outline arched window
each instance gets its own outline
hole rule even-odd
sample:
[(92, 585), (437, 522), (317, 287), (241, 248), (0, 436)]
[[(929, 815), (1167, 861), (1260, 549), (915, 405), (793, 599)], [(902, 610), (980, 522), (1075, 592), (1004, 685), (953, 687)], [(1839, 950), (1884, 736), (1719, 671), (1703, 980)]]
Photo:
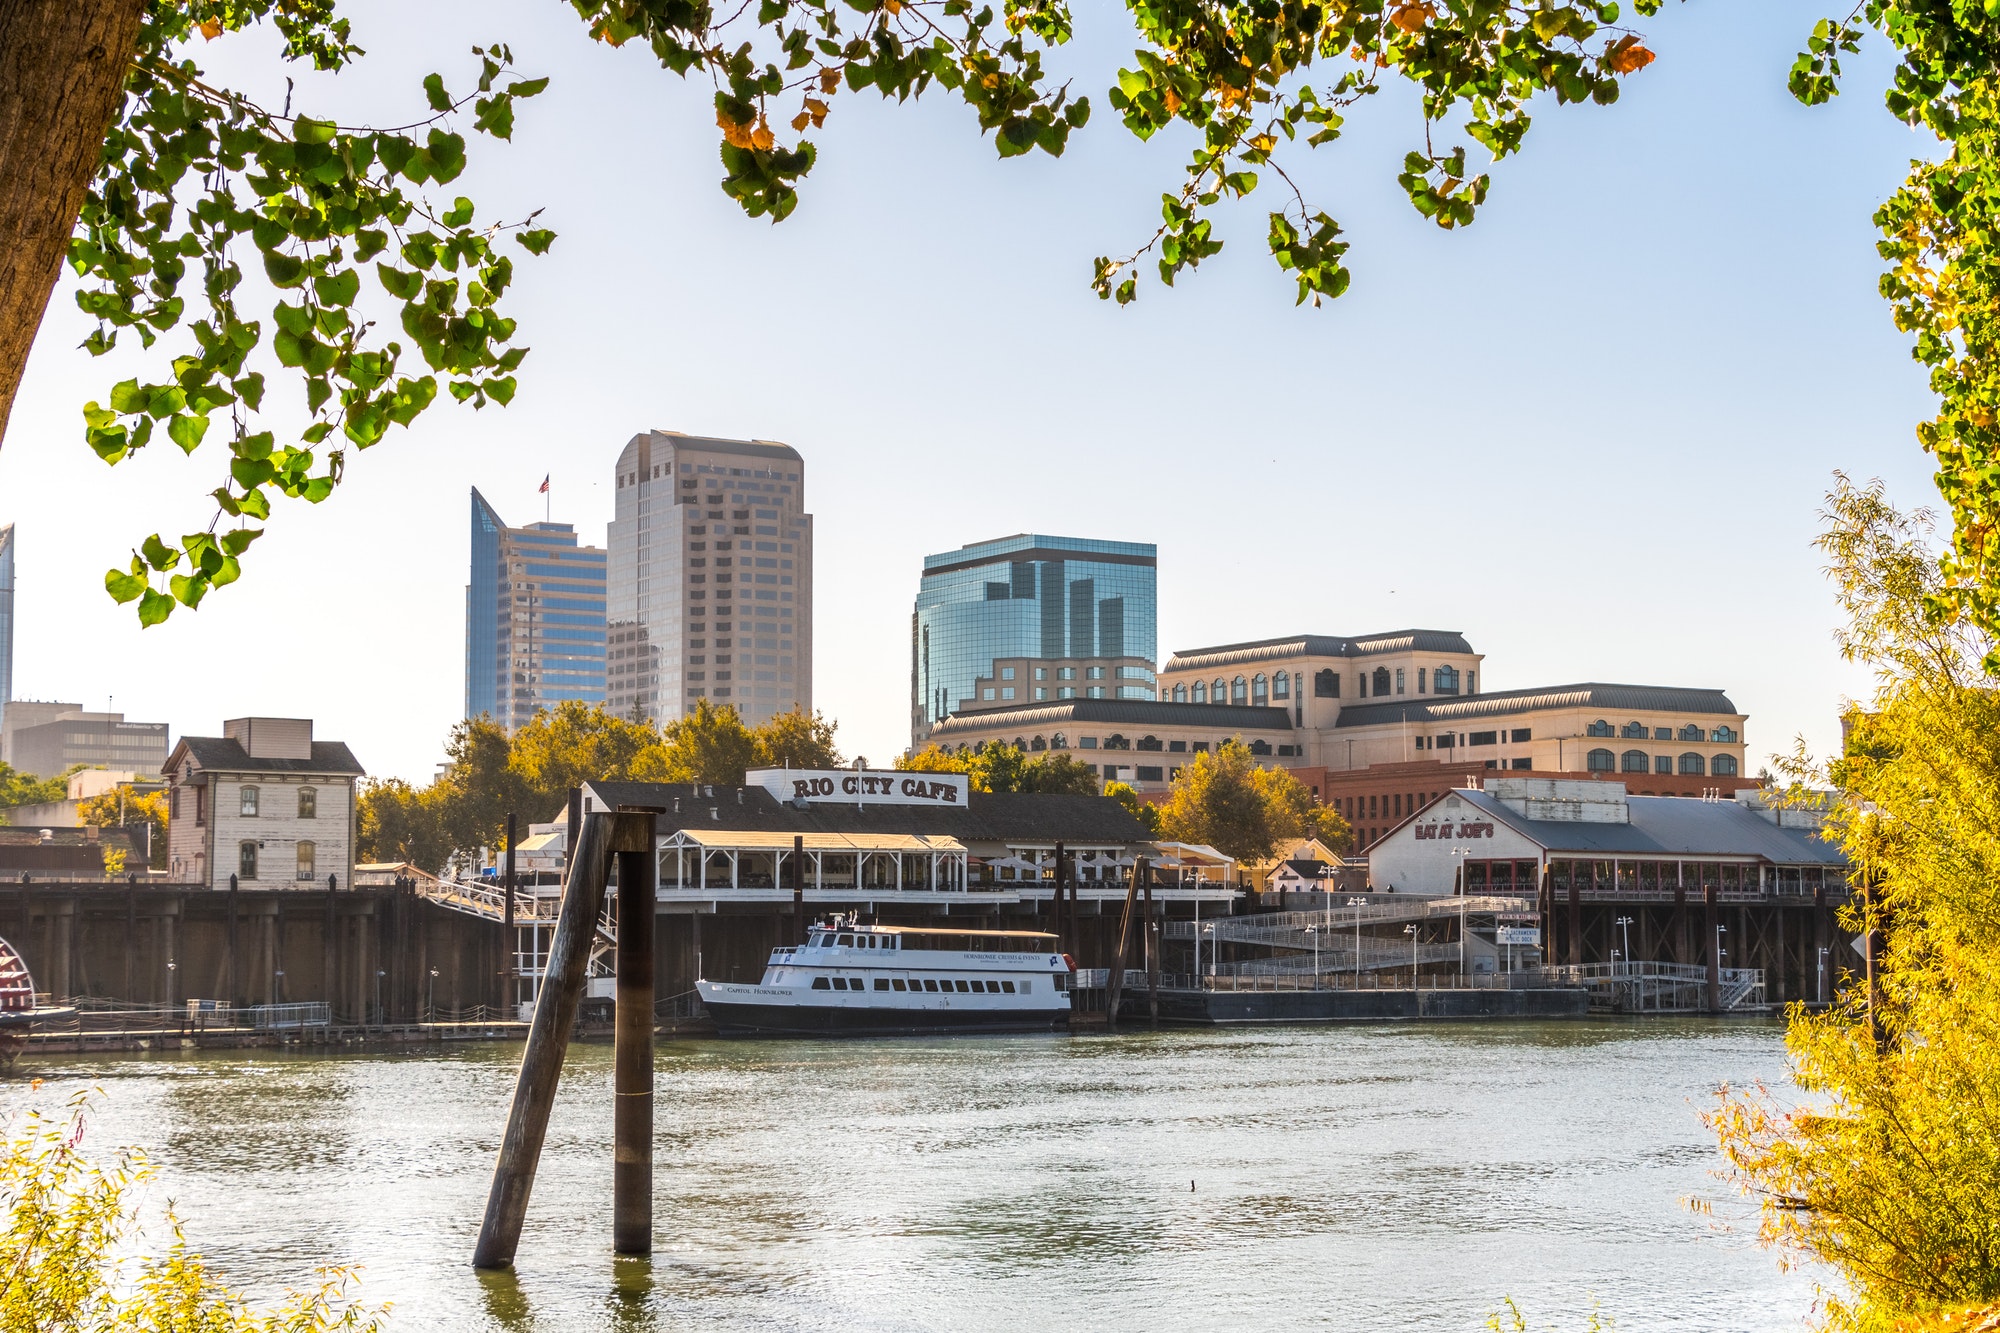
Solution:
[(1016, 737), (1012, 743), (1012, 747), (1019, 751), (1025, 752), (1027, 745), (1024, 737)]
[(315, 844), (308, 840), (296, 843), (296, 871), (295, 878), (300, 881), (311, 881), (315, 879)]
[(1689, 723), (1681, 728), (1678, 734), (1678, 739), (1684, 742), (1699, 741), (1704, 737), (1701, 727), (1695, 724)]
[(1269, 685), (1267, 677), (1262, 673), (1258, 673), (1251, 682), (1251, 702), (1257, 706), (1267, 706), (1269, 701)]
[(1705, 761), (1702, 755), (1690, 752), (1682, 754), (1679, 758), (1679, 772), (1683, 775), (1690, 775), (1699, 776), (1705, 774)]
[(1164, 750), (1164, 743), (1154, 735), (1147, 735), (1137, 740), (1135, 748), (1141, 751), (1150, 751), (1155, 752)]
[(1433, 675), (1433, 685), (1434, 693), (1442, 695), (1452, 695), (1458, 692), (1458, 674), (1455, 668), (1447, 665), (1442, 665), (1435, 668)]
[(1736, 733), (1729, 727), (1725, 725), (1716, 728), (1710, 735), (1709, 740), (1715, 743), (1733, 743), (1738, 739)]
[(244, 817), (254, 817), (258, 816), (259, 790), (256, 786), (243, 786), (240, 790), (240, 814)]
[(1615, 767), (1615, 756), (1610, 750), (1601, 748), (1589, 751), (1586, 759), (1587, 771), (1596, 772), (1612, 772)]
[(1378, 667), (1372, 674), (1372, 695), (1379, 697), (1388, 695), (1391, 687), (1390, 674), (1386, 667)]
[(1248, 698), (1248, 691), (1246, 679), (1239, 675), (1232, 680), (1230, 687), (1230, 702), (1235, 705), (1246, 705)]
[(1057, 732), (1050, 738), (1050, 750), (1064, 750), (1069, 747), (1064, 733)]
[(1627, 750), (1621, 757), (1621, 770), (1628, 773), (1647, 773), (1650, 768), (1650, 757), (1644, 750)]
[(1314, 692), (1316, 697), (1327, 698), (1340, 698), (1340, 676), (1330, 668), (1318, 671), (1314, 678)]
[(1193, 703), (1206, 703), (1208, 698), (1208, 687), (1206, 682), (1196, 681), (1193, 687)]
[(1128, 750), (1132, 747), (1129, 739), (1120, 734), (1115, 733), (1104, 739), (1102, 748), (1106, 750)]
[(1171, 695), (1172, 701), (1177, 703), (1186, 702), (1188, 695), (1187, 688), (1184, 683), (1177, 683), (1173, 685)]
[(316, 819), (316, 788), (308, 785), (300, 788), (297, 795), (297, 817), (301, 819)]
[(1038, 735), (1031, 740), (1031, 750), (1036, 752), (1045, 751), (1048, 747), (1047, 739), (1042, 736)]
[(1272, 748), (1269, 743), (1262, 740), (1253, 740), (1249, 744), (1250, 753), (1254, 756), (1269, 756), (1272, 752)]
[(1216, 678), (1212, 684), (1212, 702), (1223, 705), (1227, 700), (1227, 683), (1221, 678)]
[(1593, 737), (1610, 737), (1614, 735), (1614, 728), (1605, 720), (1600, 718), (1589, 724), (1586, 729), (1586, 735)]
[(1645, 739), (1648, 735), (1648, 729), (1644, 724), (1637, 721), (1630, 721), (1621, 729), (1621, 737), (1631, 739)]
[(1290, 679), (1289, 673), (1280, 672), (1275, 675), (1273, 694), (1275, 698), (1286, 699), (1291, 696)]
[(1737, 776), (1738, 770), (1737, 760), (1734, 756), (1726, 754), (1714, 756), (1710, 763), (1710, 771), (1713, 776), (1722, 777), (1732, 777)]

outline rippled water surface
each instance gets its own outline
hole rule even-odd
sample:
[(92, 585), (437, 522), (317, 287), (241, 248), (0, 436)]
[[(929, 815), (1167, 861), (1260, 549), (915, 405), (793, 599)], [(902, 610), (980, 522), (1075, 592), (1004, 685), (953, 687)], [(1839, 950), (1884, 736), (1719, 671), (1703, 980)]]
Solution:
[[(1798, 1330), (1813, 1304), (1811, 1274), (1781, 1274), (1739, 1217), (1696, 1113), (1720, 1082), (1784, 1081), (1779, 1023), (1658, 1020), (1531, 1025), (1389, 1025), (1269, 1031), (833, 1043), (663, 1043), (660, 1049), (655, 1260), (614, 1262), (609, 1255), (611, 1064), (608, 1046), (573, 1047), (514, 1277), (479, 1277), (468, 1264), (520, 1048), (476, 1046), (427, 1055), (285, 1056), (266, 1051), (30, 1060), (0, 1090), (0, 1108), (48, 1107), (93, 1082), (106, 1092), (89, 1141), (145, 1145), (192, 1238), (236, 1284), (269, 1294), (320, 1262), (363, 1264), (368, 1297), (393, 1301), (396, 1329), (1477, 1329), (1505, 1295), (1531, 1313), (1531, 1326), (1580, 1329), (1594, 1303), (1626, 1330)], [(1688, 1195), (1717, 1200), (1714, 1219), (1681, 1206)]]

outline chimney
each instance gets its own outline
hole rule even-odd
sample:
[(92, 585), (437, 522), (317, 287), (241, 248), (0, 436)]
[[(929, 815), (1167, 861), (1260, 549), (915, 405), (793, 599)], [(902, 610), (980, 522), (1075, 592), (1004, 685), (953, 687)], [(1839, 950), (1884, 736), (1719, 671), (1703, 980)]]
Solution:
[(224, 725), (225, 736), (237, 742), (249, 757), (256, 759), (310, 760), (312, 756), (313, 724), (310, 719), (247, 717), (226, 721)]

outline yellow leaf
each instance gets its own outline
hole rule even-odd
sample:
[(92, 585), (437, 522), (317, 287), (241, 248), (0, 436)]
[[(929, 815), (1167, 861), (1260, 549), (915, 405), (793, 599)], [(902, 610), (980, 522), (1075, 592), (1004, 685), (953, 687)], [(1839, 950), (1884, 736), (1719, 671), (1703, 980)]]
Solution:
[(1627, 35), (1612, 46), (1607, 53), (1607, 62), (1617, 74), (1630, 74), (1655, 61), (1655, 54), (1640, 44), (1636, 36)]
[(886, 12), (892, 15), (899, 14), (904, 7), (903, 0), (883, 0), (883, 5)]
[(1271, 152), (1275, 146), (1275, 137), (1268, 133), (1261, 133), (1253, 137), (1248, 141), (1251, 147), (1257, 151), (1264, 153)]
[(758, 151), (767, 151), (772, 148), (775, 142), (775, 136), (764, 117), (760, 115), (755, 128), (750, 135), (750, 145)]
[(1426, 0), (1406, 0), (1390, 14), (1391, 22), (1404, 32), (1413, 34), (1422, 30), (1427, 22), (1435, 16), (1435, 8)]
[(828, 67), (820, 70), (819, 75), (820, 90), (823, 94), (832, 95), (837, 92), (842, 78), (842, 70), (838, 67)]
[(1182, 104), (1181, 100), (1176, 91), (1170, 87), (1166, 91), (1163, 99), (1166, 110), (1170, 117), (1176, 113)]
[(733, 146), (744, 149), (754, 148), (754, 144), (750, 126), (731, 121), (724, 112), (717, 110), (717, 124), (722, 131), (726, 142)]
[(811, 124), (816, 128), (822, 126), (829, 111), (828, 105), (824, 102), (812, 97), (806, 97), (803, 102), (804, 110), (803, 114), (810, 116)]
[(802, 111), (789, 122), (794, 131), (803, 131), (813, 120), (808, 112)]
[(199, 26), (201, 32), (206, 40), (213, 40), (220, 36), (223, 29), (220, 21), (211, 17), (203, 21)]

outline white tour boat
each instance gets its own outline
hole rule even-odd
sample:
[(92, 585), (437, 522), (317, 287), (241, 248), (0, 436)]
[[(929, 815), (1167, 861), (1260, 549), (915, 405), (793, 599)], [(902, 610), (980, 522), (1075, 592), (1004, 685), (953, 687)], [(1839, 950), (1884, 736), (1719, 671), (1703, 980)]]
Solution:
[(949, 1031), (1066, 1031), (1070, 1020), (1072, 967), (1053, 934), (1023, 931), (986, 931), (858, 925), (851, 916), (812, 927), (804, 946), (774, 948), (761, 983), (696, 982), (700, 998), (723, 1035), (873, 1035)]

